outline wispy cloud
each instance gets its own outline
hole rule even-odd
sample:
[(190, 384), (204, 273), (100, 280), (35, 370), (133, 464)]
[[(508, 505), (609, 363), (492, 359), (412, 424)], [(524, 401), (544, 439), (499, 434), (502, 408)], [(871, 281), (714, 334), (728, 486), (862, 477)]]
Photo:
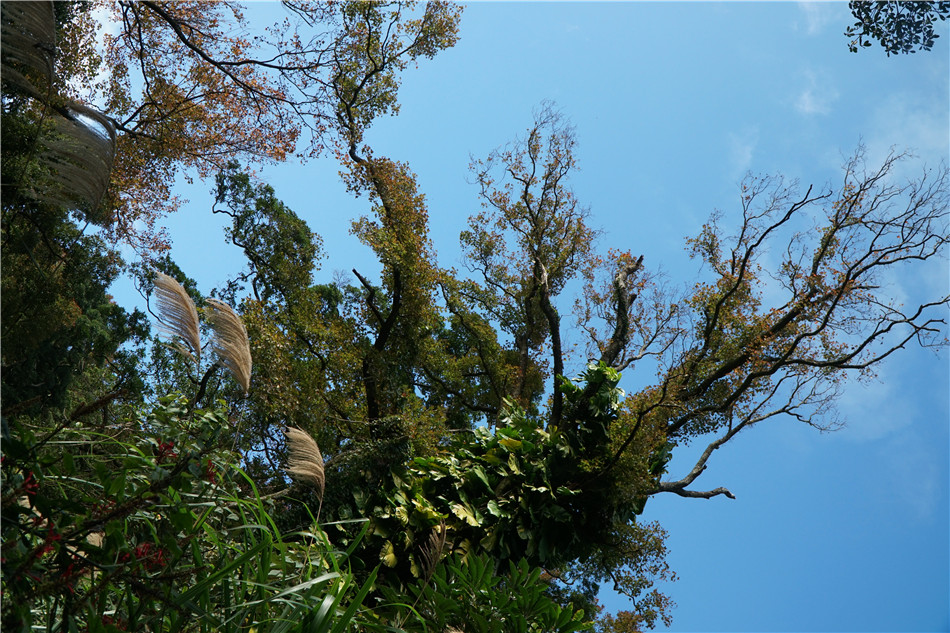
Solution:
[(835, 21), (835, 15), (834, 6), (830, 3), (804, 2), (799, 2), (798, 7), (802, 13), (804, 18), (804, 31), (809, 36), (814, 36), (820, 34), (829, 23)]
[(894, 390), (899, 374), (895, 374), (892, 365), (878, 365), (876, 379), (867, 383), (852, 382), (847, 385), (837, 403), (842, 419), (846, 421), (847, 427), (841, 434), (851, 441), (863, 442), (879, 440), (899, 431), (910, 424), (910, 418), (902, 408), (905, 403), (901, 402), (900, 393)]
[(948, 121), (945, 97), (941, 99), (934, 90), (935, 95), (929, 102), (905, 93), (893, 94), (879, 101), (871, 117), (869, 129), (865, 142), (871, 163), (880, 162), (893, 146), (898, 151), (908, 149), (921, 158), (921, 162), (908, 164), (919, 174), (920, 163), (925, 163), (934, 166), (942, 159), (946, 159), (950, 134), (950, 121)]
[(802, 81), (804, 85), (798, 93), (795, 103), (795, 108), (802, 114), (807, 116), (820, 115), (828, 115), (831, 111), (831, 106), (838, 98), (839, 94), (832, 82), (825, 74), (806, 69), (802, 74)]
[(730, 168), (734, 176), (738, 177), (742, 177), (751, 167), (756, 148), (759, 142), (759, 130), (758, 126), (749, 126), (737, 132), (729, 133)]

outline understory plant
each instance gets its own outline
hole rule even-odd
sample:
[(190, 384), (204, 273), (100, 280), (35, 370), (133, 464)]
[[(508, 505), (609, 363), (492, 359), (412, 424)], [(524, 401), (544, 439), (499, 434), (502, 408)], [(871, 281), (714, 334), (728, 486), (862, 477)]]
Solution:
[(8, 631), (48, 630), (75, 631), (341, 631), (353, 620), (376, 575), (371, 573), (358, 587), (347, 565), (348, 552), (337, 552), (318, 523), (305, 531), (282, 535), (272, 517), (275, 501), (261, 496), (252, 480), (237, 465), (239, 457), (222, 444), (229, 422), (224, 408), (190, 409), (188, 397), (173, 393), (140, 418), (127, 420), (125, 426), (104, 429), (84, 422), (50, 429), (20, 423), (3, 437), (3, 630)]

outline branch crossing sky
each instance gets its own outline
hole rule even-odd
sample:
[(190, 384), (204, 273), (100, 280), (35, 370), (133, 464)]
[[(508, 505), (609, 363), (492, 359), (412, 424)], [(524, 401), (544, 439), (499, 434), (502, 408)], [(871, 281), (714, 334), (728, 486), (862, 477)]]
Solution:
[[(841, 182), (843, 161), (863, 142), (870, 165), (879, 164), (891, 147), (912, 149), (918, 158), (901, 177), (912, 177), (950, 157), (950, 23), (941, 23), (933, 51), (888, 58), (878, 45), (852, 55), (843, 32), (852, 21), (846, 3), (615, 3), (475, 3), (464, 10), (459, 45), (404, 73), (400, 116), (379, 121), (367, 137), (376, 154), (409, 163), (426, 193), (440, 265), (460, 267), (458, 234), (479, 205), (467, 164), (526, 131), (541, 100), (552, 99), (577, 127), (579, 171), (573, 180), (575, 191), (604, 233), (601, 245), (643, 253), (647, 267), (662, 266), (673, 283), (692, 283), (699, 270), (686, 254), (684, 237), (694, 235), (715, 208), (727, 220), (740, 209), (738, 183), (746, 172), (782, 174), (804, 186)], [(827, 435), (790, 420), (777, 420), (744, 432), (716, 455), (696, 485), (729, 488), (738, 499), (691, 500), (660, 496), (647, 503), (645, 519), (660, 521), (669, 531), (670, 561), (680, 580), (662, 588), (677, 602), (672, 631), (950, 631), (950, 505), (948, 501), (950, 434), (948, 354), (909, 349), (881, 367), (876, 383), (848, 386), (840, 405), (849, 426)], [(354, 268), (372, 276), (378, 269), (371, 252), (349, 234), (349, 222), (368, 212), (365, 200), (348, 197), (332, 157), (302, 165), (290, 163), (264, 169), (261, 177), (324, 238), (328, 258), (320, 281)], [(190, 203), (169, 220), (176, 262), (207, 292), (241, 269), (240, 252), (224, 243), (220, 216), (211, 215), (211, 182), (179, 187)], [(946, 260), (889, 282), (897, 296), (946, 295), (950, 282)], [(703, 446), (676, 449), (670, 476), (683, 476)], [(253, 4), (252, 22), (284, 17), (279, 4)], [(629, 369), (621, 386), (631, 391), (654, 377)], [(129, 284), (117, 284), (118, 301), (133, 303)], [(623, 608), (620, 599), (606, 596), (609, 608)]]

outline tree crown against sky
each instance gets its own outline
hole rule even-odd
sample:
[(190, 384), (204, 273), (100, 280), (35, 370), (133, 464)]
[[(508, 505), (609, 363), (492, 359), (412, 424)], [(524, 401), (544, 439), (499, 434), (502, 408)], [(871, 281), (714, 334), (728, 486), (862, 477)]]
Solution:
[[(440, 267), (432, 254), (425, 197), (408, 165), (375, 153), (365, 131), (378, 115), (395, 110), (398, 74), (410, 60), (455, 44), (455, 13), (436, 4), (404, 22), (400, 7), (360, 4), (343, 7), (321, 114), (307, 113), (332, 137), (348, 188), (373, 206), (353, 229), (379, 260), (379, 278), (354, 269), (355, 282), (316, 283), (321, 239), (268, 188), (222, 157), (255, 153), (253, 147), (208, 140), (218, 169), (216, 209), (231, 220), (228, 238), (245, 253), (249, 268), (220, 292), (241, 311), (257, 373), (249, 394), (209, 372), (200, 377), (178, 355), (155, 352), (150, 383), (156, 389), (198, 382), (195, 400), (225, 397), (242, 424), (234, 435), (258, 484), (282, 488), (283, 427), (293, 425), (315, 436), (328, 459), (325, 484), (311, 503), (281, 505), (282, 529), (298, 528), (314, 512), (330, 520), (369, 515), (373, 532), (360, 542), (357, 558), (398, 592), (433, 574), (433, 562), (443, 555), (489, 555), (494, 570), (504, 573), (504, 562), (544, 566), (554, 582), (551, 592), (565, 604), (592, 606), (592, 586), (576, 579), (614, 583), (633, 599), (634, 611), (601, 626), (651, 625), (668, 617), (669, 601), (650, 584), (667, 576), (662, 529), (638, 520), (648, 498), (661, 492), (708, 498), (732, 492), (694, 487), (712, 454), (745, 428), (785, 414), (822, 427), (835, 424), (826, 414), (846, 371), (866, 371), (908, 343), (940, 344), (947, 297), (934, 297), (915, 306), (900, 306), (880, 291), (879, 280), (893, 267), (945, 256), (947, 234), (946, 169), (933, 171), (903, 184), (888, 177), (905, 157), (890, 154), (881, 165), (868, 165), (860, 151), (846, 164), (841, 184), (819, 190), (787, 186), (778, 178), (750, 179), (743, 184), (739, 226), (727, 231), (716, 216), (690, 241), (691, 253), (706, 266), (702, 280), (681, 296), (663, 285), (644, 259), (625, 251), (595, 256), (588, 214), (568, 186), (575, 165), (573, 129), (553, 107), (542, 107), (526, 134), (473, 166), (485, 207), (462, 236), (471, 275)], [(257, 104), (286, 105), (274, 87), (300, 66), (276, 67), (278, 82), (262, 87), (203, 48), (194, 34), (221, 26), (214, 15), (172, 14), (178, 5), (119, 3), (130, 40), (148, 35), (151, 51), (193, 51), (193, 62)], [(66, 233), (71, 226), (60, 207), (37, 205), (27, 197), (5, 207), (4, 237), (18, 246), (25, 236), (70, 244), (71, 254), (111, 257), (103, 245), (33, 230), (39, 217)], [(574, 279), (585, 282), (576, 319), (590, 343), (582, 353), (563, 345), (562, 294)], [(69, 401), (82, 403), (65, 419), (107, 409), (120, 395), (79, 381)], [(631, 371), (643, 360), (656, 360), (660, 371), (656, 382), (627, 396), (617, 389), (618, 370)], [(692, 441), (707, 444), (695, 466), (679, 480), (663, 481), (672, 451)], [(109, 344), (61, 366), (78, 377), (77, 367), (114, 360)], [(146, 164), (186, 165), (201, 154), (193, 147), (175, 157), (146, 150)], [(29, 126), (34, 111), (9, 101), (8, 120)], [(143, 71), (148, 86), (170, 83), (157, 61)], [(49, 271), (62, 266), (47, 242), (6, 263), (16, 268), (45, 246), (53, 253)], [(105, 274), (93, 278), (94, 304), (105, 305)], [(563, 375), (589, 358), (595, 359), (576, 383)], [(781, 262), (766, 261), (766, 244), (780, 239)], [(168, 151), (184, 125), (156, 144), (152, 150)], [(129, 119), (114, 127), (120, 138), (136, 138)], [(67, 304), (78, 292), (68, 285), (59, 290)], [(77, 258), (65, 267), (85, 280)], [(232, 65), (268, 68), (240, 57)], [(168, 259), (165, 270), (186, 281)], [(472, 432), (483, 421), (495, 432)], [(77, 302), (83, 318), (94, 312)], [(114, 181), (113, 195), (128, 192)]]

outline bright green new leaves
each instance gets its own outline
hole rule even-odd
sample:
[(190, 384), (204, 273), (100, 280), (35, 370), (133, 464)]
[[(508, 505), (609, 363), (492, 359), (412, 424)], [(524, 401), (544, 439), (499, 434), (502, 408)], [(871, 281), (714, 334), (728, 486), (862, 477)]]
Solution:
[(607, 450), (609, 423), (617, 418), (621, 392), (615, 387), (620, 375), (606, 366), (592, 364), (584, 378), (584, 386), (592, 386), (593, 396), (584, 399), (585, 387), (579, 387), (571, 395), (572, 429), (544, 428), (541, 422), (510, 403), (494, 433), (483, 426), (475, 429), (471, 436), (452, 445), (451, 450), (432, 457), (418, 457), (393, 478), (394, 486), (385, 494), (383, 504), (373, 510), (373, 534), (384, 540), (381, 557), (404, 574), (420, 576), (422, 547), (432, 531), (444, 523), (451, 552), (487, 552), (498, 561), (527, 559), (531, 564), (553, 568), (584, 555), (619, 522), (631, 521), (634, 510), (629, 501), (610, 492), (610, 477), (596, 477), (592, 469)]

